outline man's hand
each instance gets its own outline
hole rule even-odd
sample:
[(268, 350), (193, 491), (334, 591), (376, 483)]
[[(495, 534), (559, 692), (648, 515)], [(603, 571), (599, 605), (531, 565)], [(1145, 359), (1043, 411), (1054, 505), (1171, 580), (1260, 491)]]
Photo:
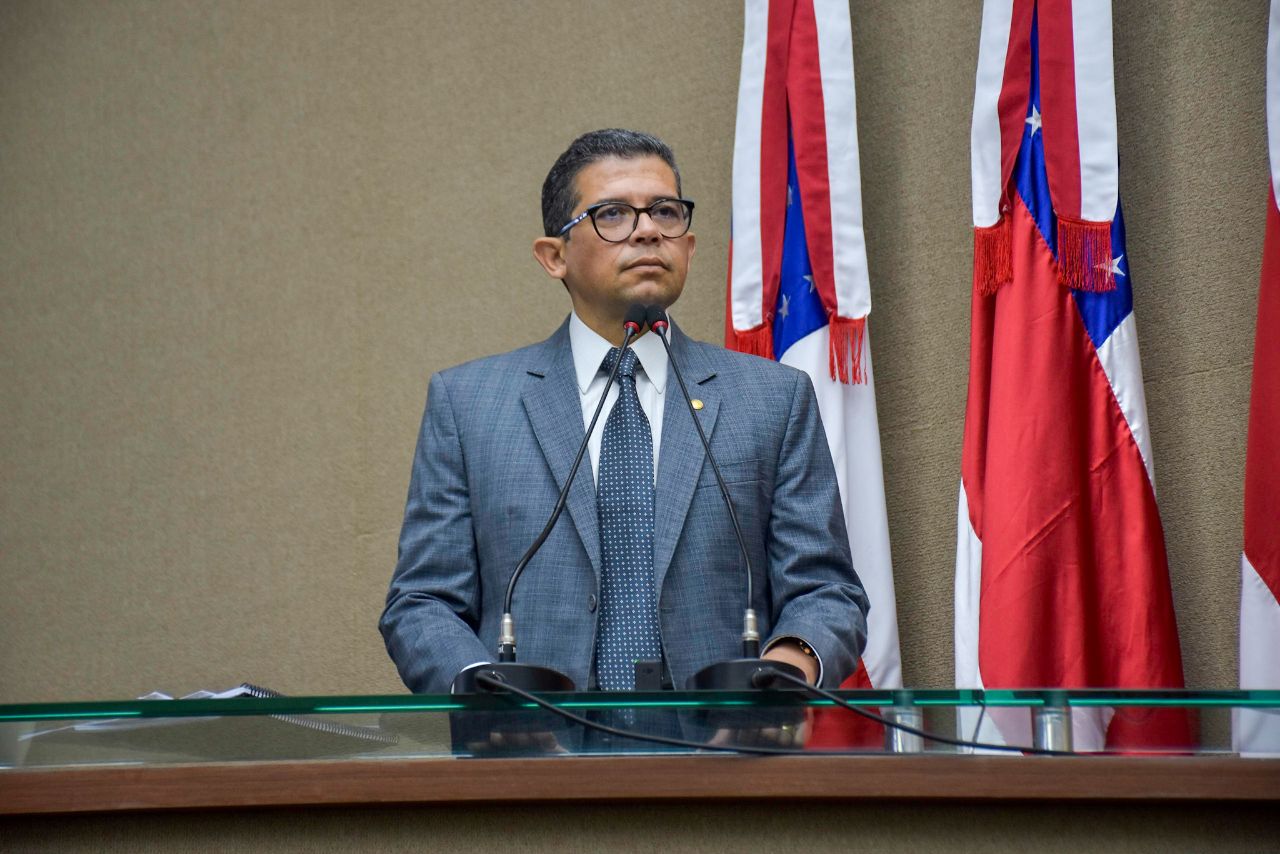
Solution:
[(559, 742), (555, 735), (548, 731), (523, 732), (494, 730), (489, 732), (486, 738), (466, 741), (466, 750), (477, 756), (497, 756), (515, 754), (564, 754), (568, 752)]
[[(809, 731), (807, 714), (797, 719), (770, 725), (758, 725), (718, 729), (709, 743), (722, 746), (803, 748)], [(762, 655), (763, 659), (792, 665), (800, 669), (809, 684), (815, 684), (819, 675), (819, 664), (814, 658), (804, 652), (794, 640), (783, 639), (774, 644)], [(779, 715), (787, 715), (779, 709)]]
[(785, 639), (778, 642), (762, 655), (762, 659), (777, 661), (793, 665), (802, 670), (808, 683), (812, 685), (816, 683), (819, 673), (819, 666), (817, 660), (803, 652), (799, 644), (792, 640)]
[(772, 727), (758, 727), (731, 729), (727, 728), (718, 729), (708, 743), (718, 746), (745, 747), (761, 747), (795, 749), (802, 749), (806, 742), (809, 729), (807, 719), (797, 722), (782, 724)]

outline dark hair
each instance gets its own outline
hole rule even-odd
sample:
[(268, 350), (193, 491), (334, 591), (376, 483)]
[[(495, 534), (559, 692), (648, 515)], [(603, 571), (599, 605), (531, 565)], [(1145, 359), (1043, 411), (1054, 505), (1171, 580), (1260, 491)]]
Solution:
[(668, 145), (656, 136), (631, 130), (613, 128), (593, 131), (578, 137), (558, 158), (544, 181), (541, 200), (545, 236), (554, 236), (572, 217), (573, 211), (579, 201), (574, 183), (579, 172), (591, 163), (608, 157), (631, 158), (655, 156), (661, 159), (673, 170), (678, 195), (681, 191), (681, 176), (672, 151)]

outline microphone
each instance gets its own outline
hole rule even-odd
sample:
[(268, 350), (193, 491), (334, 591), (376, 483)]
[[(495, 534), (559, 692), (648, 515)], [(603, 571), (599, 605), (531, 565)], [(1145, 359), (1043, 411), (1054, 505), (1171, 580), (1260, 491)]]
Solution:
[[(483, 674), (499, 682), (506, 682), (526, 691), (574, 691), (576, 686), (570, 678), (551, 668), (516, 662), (515, 623), (511, 612), (514, 592), (518, 579), (546, 540), (566, 507), (568, 494), (621, 363), (620, 357), (614, 364), (551, 515), (541, 531), (517, 563), (511, 575), (505, 595), (500, 630), (498, 662), (465, 670), (458, 674), (453, 684), (454, 693), (473, 693), (478, 689), (488, 691), (498, 690), (486, 681), (478, 681), (476, 676)], [(623, 323), (624, 333), (621, 349), (625, 351), (646, 326), (646, 308), (636, 303), (627, 310)]]
[(743, 658), (711, 664), (692, 676), (687, 683), (688, 689), (748, 690), (771, 687), (776, 680), (775, 672), (789, 672), (803, 681), (805, 675), (799, 667), (782, 662), (760, 659), (760, 639), (757, 616), (753, 608), (753, 574), (749, 554), (728, 488), (724, 481), (667, 338), (669, 323), (662, 306), (652, 305), (647, 308), (645, 318), (652, 331), (657, 334), (667, 352), (669, 363), (678, 383), (728, 512), (746, 569), (746, 608), (744, 613)]

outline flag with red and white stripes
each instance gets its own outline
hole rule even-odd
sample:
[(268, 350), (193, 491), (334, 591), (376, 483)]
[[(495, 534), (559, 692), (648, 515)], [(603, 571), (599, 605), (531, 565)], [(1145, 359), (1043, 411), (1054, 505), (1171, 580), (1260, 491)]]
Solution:
[[(1267, 129), (1271, 179), (1269, 189), (1256, 329), (1251, 402), (1248, 430), (1244, 509), (1244, 540), (1240, 613), (1240, 688), (1280, 690), (1280, 209), (1276, 208), (1280, 192), (1280, 4), (1272, 0), (1267, 53)], [(1235, 747), (1242, 753), (1280, 753), (1280, 710), (1237, 710), (1234, 723)]]
[[(957, 686), (967, 688), (1181, 688), (1184, 680), (1161, 522), (1155, 499), (1151, 446), (1133, 312), (1133, 293), (1119, 198), (1110, 0), (986, 0), (983, 11), (972, 129), (974, 252), (970, 370), (958, 519), (955, 644)], [(1074, 745), (1080, 750), (1184, 748), (1191, 743), (1190, 720), (1180, 711), (1099, 709), (1073, 714)], [(1015, 744), (1031, 744), (1026, 709), (961, 715), (962, 736)]]
[[(870, 295), (862, 222), (851, 26), (848, 4), (842, 0), (747, 0), (733, 167), (732, 236), (726, 330), (727, 346), (803, 368), (812, 378), (835, 465), (855, 566), (871, 600), (868, 643), (857, 672), (844, 687), (894, 688), (902, 686), (896, 610), (867, 319)], [(880, 741), (884, 733), (843, 711), (818, 718), (811, 744), (871, 744)]]

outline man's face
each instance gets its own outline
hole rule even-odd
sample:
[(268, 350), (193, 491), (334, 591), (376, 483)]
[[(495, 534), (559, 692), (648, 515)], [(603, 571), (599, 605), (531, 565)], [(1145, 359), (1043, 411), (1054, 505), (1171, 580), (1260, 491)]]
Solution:
[[(591, 327), (609, 339), (632, 304), (671, 306), (681, 294), (696, 241), (692, 233), (676, 238), (664, 238), (648, 215), (641, 214), (633, 234), (621, 243), (609, 243), (599, 236), (589, 219), (574, 227), (568, 238), (542, 238), (535, 243), (535, 254), (551, 276), (563, 279), (579, 316)], [(612, 157), (593, 162), (579, 172), (574, 183), (579, 201), (573, 212), (575, 217), (591, 206), (606, 201), (624, 202), (640, 209), (661, 198), (678, 198), (674, 172), (661, 158), (648, 156), (624, 159)]]

